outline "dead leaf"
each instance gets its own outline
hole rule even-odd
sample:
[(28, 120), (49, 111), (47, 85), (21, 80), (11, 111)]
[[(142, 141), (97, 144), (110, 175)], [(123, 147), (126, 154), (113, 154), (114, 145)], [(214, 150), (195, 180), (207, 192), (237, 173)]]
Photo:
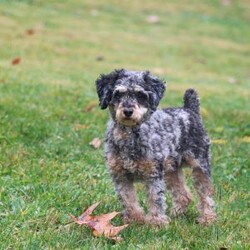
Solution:
[(116, 236), (117, 234), (127, 227), (128, 227), (128, 224), (127, 224), (120, 226), (115, 227), (115, 226), (108, 224), (110, 225), (103, 225), (102, 227), (101, 222), (97, 231), (95, 228), (93, 231), (93, 235), (96, 237), (105, 236), (107, 238), (112, 239), (116, 241), (120, 241), (121, 239), (121, 238)]
[(119, 212), (111, 212), (113, 213), (104, 214), (96, 216), (93, 217), (88, 223), (89, 226), (93, 229), (93, 233), (96, 237), (104, 235), (107, 238), (113, 237), (115, 236), (121, 231), (129, 225), (127, 224), (121, 226), (117, 226), (117, 227), (110, 224), (110, 220), (112, 220), (115, 216), (119, 214)]
[(13, 64), (11, 65), (16, 65), (20, 63), (21, 62), (21, 58), (19, 57), (17, 57), (13, 59), (11, 63)]
[(92, 215), (91, 215), (93, 211), (99, 204), (99, 202), (93, 204), (85, 210), (82, 215), (77, 218), (72, 215), (71, 214), (71, 218), (78, 224), (80, 225), (84, 224), (87, 224), (88, 221), (94, 218), (93, 217)]
[(114, 212), (106, 214), (105, 214), (94, 216), (92, 216), (92, 219), (87, 222), (89, 223), (87, 223), (91, 228), (99, 233), (99, 236), (103, 234), (105, 230), (105, 228), (109, 226), (109, 221), (115, 217), (120, 212)]
[(95, 138), (88, 144), (94, 147), (96, 149), (100, 148), (102, 142), (101, 141), (99, 138)]
[(86, 112), (91, 112), (96, 106), (97, 108), (97, 104), (98, 105), (96, 101), (92, 102), (90, 102), (86, 107), (84, 110)]
[(127, 224), (120, 226), (113, 226), (110, 222), (113, 218), (119, 214), (119, 212), (113, 212), (106, 214), (97, 215), (95, 216), (91, 215), (93, 211), (99, 204), (99, 202), (97, 202), (92, 205), (84, 211), (82, 215), (77, 218), (72, 215), (71, 216), (74, 222), (75, 222), (80, 225), (85, 225), (89, 226), (92, 230), (94, 236), (96, 237), (103, 236), (109, 239), (113, 240), (117, 242), (121, 241), (121, 237), (116, 235), (128, 226), (128, 224)]
[(33, 29), (27, 29), (26, 32), (27, 35), (34, 35), (35, 34), (35, 30)]

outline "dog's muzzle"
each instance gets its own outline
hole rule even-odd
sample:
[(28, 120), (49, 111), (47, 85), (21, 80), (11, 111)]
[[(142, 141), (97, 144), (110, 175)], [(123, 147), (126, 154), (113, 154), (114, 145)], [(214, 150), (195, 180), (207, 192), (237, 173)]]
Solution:
[(124, 108), (123, 113), (126, 118), (130, 118), (133, 114), (133, 109), (129, 108)]

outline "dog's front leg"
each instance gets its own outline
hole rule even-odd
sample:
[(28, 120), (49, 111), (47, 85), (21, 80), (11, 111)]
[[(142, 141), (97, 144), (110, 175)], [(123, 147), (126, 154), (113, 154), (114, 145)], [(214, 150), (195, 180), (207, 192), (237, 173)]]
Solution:
[(162, 178), (158, 177), (154, 177), (147, 180), (146, 181), (146, 189), (148, 200), (148, 213), (146, 217), (146, 223), (148, 224), (152, 224), (158, 226), (163, 226), (169, 223), (169, 219), (165, 214), (166, 207), (165, 194), (165, 186), (164, 181)]
[(121, 176), (117, 177), (113, 176), (113, 179), (115, 186), (116, 191), (124, 209), (123, 214), (123, 219), (125, 223), (130, 223), (131, 221), (135, 221), (139, 223), (143, 223), (144, 221), (144, 211), (140, 205), (136, 197), (136, 194), (133, 183), (133, 180), (125, 176), (121, 177)]

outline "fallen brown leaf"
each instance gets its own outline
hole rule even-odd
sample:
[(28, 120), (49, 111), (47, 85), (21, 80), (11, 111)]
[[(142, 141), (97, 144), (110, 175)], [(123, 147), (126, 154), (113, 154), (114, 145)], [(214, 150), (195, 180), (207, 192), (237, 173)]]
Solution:
[(93, 229), (93, 233), (96, 237), (104, 235), (106, 238), (110, 238), (114, 237), (121, 231), (129, 225), (127, 224), (120, 226), (118, 226), (116, 227), (111, 224), (110, 225), (110, 220), (112, 220), (115, 216), (119, 214), (119, 212), (113, 212), (111, 213), (94, 216), (88, 223), (89, 226)]
[(94, 216), (93, 215), (91, 220), (89, 220), (88, 225), (94, 230), (100, 234), (98, 235), (102, 235), (104, 232), (106, 227), (110, 226), (109, 223), (109, 221), (115, 217), (120, 212), (114, 212), (106, 214), (105, 214)]
[(95, 101), (91, 102), (86, 106), (86, 108), (84, 110), (84, 112), (91, 112), (96, 106), (97, 108), (98, 103)]
[(72, 215), (71, 216), (74, 222), (75, 222), (80, 225), (85, 225), (89, 226), (92, 230), (94, 236), (96, 237), (103, 236), (109, 239), (119, 242), (122, 238), (119, 236), (116, 235), (128, 226), (128, 224), (127, 224), (120, 226), (113, 226), (110, 222), (113, 218), (119, 214), (119, 212), (113, 212), (106, 214), (97, 215), (95, 216), (91, 215), (93, 211), (99, 204), (99, 202), (97, 202), (92, 205), (84, 211), (82, 215), (77, 218)]
[(27, 29), (26, 32), (27, 35), (31, 35), (35, 34), (35, 30), (33, 29)]
[(102, 225), (101, 222), (100, 223), (95, 225), (95, 228), (98, 228), (93, 230), (93, 235), (97, 237), (104, 235), (107, 238), (115, 239), (116, 235), (121, 231), (127, 227), (128, 227), (128, 224), (122, 225), (123, 226), (118, 226), (116, 227), (110, 224)]
[(88, 144), (94, 147), (96, 149), (100, 148), (101, 144), (101, 140), (99, 138), (95, 138)]
[(80, 225), (84, 224), (88, 224), (86, 223), (94, 217), (91, 215), (93, 211), (99, 204), (99, 202), (93, 204), (85, 210), (84, 211), (82, 215), (77, 218), (72, 215), (71, 216), (71, 217), (76, 223)]
[(19, 57), (15, 58), (14, 58), (11, 63), (13, 64), (11, 65), (16, 65), (20, 63), (21, 62), (21, 58)]

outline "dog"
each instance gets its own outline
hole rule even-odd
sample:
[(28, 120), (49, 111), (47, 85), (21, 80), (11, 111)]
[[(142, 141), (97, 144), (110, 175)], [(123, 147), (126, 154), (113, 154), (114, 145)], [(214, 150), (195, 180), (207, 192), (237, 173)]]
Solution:
[[(170, 192), (172, 199), (171, 215), (176, 216), (184, 213), (192, 199), (192, 195), (186, 185), (182, 170), (182, 166), (189, 166), (192, 170), (193, 184), (198, 194), (199, 200), (198, 208), (199, 214), (198, 223), (207, 224), (213, 222), (216, 217), (212, 196), (213, 190), (211, 182), (210, 159), (210, 140), (203, 127), (200, 112), (200, 104), (198, 96), (195, 90), (187, 89), (184, 95), (184, 106), (179, 108), (156, 109), (165, 91), (165, 82), (147, 71), (142, 72), (119, 69), (107, 74), (103, 74), (95, 81), (101, 109), (109, 109), (111, 118), (107, 126), (105, 141), (105, 159), (118, 195), (124, 209), (123, 218), (126, 223), (135, 222), (159, 226), (163, 226), (169, 223), (170, 219), (166, 214), (165, 186)], [(148, 210), (146, 215), (138, 201), (134, 187), (134, 181), (142, 181), (145, 185), (147, 197)]]

